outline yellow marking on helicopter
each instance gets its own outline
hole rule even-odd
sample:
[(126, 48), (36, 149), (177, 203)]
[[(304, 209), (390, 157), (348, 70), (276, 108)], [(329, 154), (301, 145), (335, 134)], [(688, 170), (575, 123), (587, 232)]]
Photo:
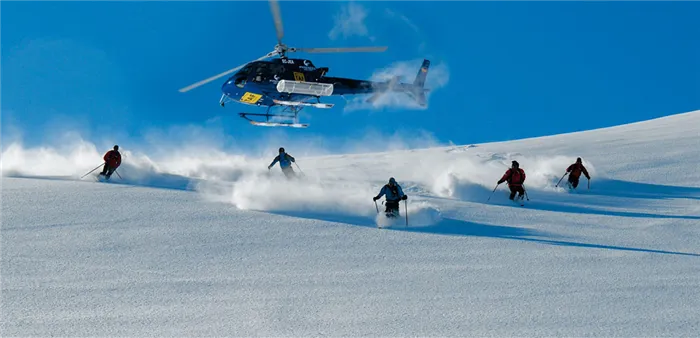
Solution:
[(296, 81), (305, 81), (305, 77), (303, 73), (299, 72), (294, 72), (294, 76)]
[(248, 92), (247, 92), (241, 97), (240, 101), (246, 103), (254, 104), (255, 103), (261, 99), (262, 95)]

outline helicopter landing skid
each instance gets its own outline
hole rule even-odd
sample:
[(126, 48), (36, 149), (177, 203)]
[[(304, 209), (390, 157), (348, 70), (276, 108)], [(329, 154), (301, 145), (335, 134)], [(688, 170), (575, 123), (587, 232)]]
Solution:
[(324, 109), (328, 109), (333, 107), (335, 105), (328, 103), (319, 103), (321, 102), (315, 103), (306, 102), (290, 101), (274, 100), (274, 104), (275, 103), (279, 105), (292, 106), (307, 106)]
[[(266, 114), (254, 113), (238, 113), (241, 117), (247, 120), (252, 124), (257, 126), (278, 127), (282, 127), (305, 128), (309, 125), (305, 123), (299, 123), (298, 114), (303, 108), (302, 106), (285, 106), (282, 113), (276, 114), (271, 114), (270, 111), (273, 106), (269, 106)], [(258, 116), (265, 117), (264, 121), (255, 120), (248, 117), (249, 116)], [(283, 121), (286, 119), (292, 119), (292, 122)]]

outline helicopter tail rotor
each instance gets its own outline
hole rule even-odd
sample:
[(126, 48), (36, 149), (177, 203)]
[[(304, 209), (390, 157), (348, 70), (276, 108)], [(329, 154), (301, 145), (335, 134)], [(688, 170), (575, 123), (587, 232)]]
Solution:
[(427, 105), (427, 99), (426, 94), (429, 90), (425, 88), (425, 84), (430, 65), (430, 60), (424, 59), (420, 68), (409, 91), (407, 92), (419, 105), (423, 107)]

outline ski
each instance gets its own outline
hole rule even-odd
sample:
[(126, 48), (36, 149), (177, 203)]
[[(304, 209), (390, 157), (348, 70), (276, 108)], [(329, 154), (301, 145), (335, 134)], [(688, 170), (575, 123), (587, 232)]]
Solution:
[(519, 197), (516, 197), (510, 201), (521, 206), (522, 208), (524, 205), (524, 203), (525, 197), (523, 196)]
[(378, 229), (383, 229), (390, 226), (394, 225), (396, 221), (400, 216), (398, 213), (385, 212), (384, 214), (383, 212), (383, 221), (378, 221), (380, 222), (376, 224)]

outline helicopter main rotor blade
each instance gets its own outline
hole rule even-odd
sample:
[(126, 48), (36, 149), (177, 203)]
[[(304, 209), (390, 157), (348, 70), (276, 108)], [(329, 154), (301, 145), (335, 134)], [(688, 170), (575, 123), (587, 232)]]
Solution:
[(179, 92), (183, 93), (200, 86), (210, 82), (231, 73), (236, 71), (248, 64), (248, 63), (258, 61), (277, 55), (278, 54), (277, 50), (269, 53), (264, 56), (257, 59), (236, 67), (216, 75), (183, 88), (179, 89)]
[(388, 47), (384, 46), (382, 47), (361, 47), (339, 48), (290, 48), (290, 52), (295, 52), (320, 53), (332, 53), (355, 52), (384, 52)]
[(282, 44), (282, 42), (281, 41), (284, 35), (280, 9), (279, 4), (276, 0), (271, 0), (269, 1), (270, 7), (270, 9), (272, 13), (277, 35), (278, 43), (278, 44)]

